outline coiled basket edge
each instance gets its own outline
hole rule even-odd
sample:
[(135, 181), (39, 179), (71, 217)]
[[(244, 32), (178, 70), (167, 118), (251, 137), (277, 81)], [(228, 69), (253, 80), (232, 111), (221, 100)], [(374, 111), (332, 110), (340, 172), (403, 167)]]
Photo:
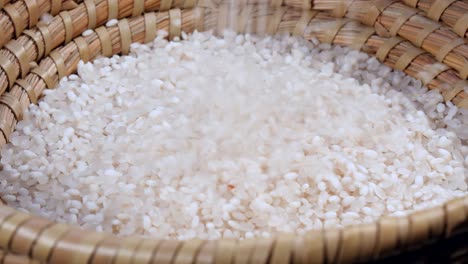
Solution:
[[(182, 31), (235, 29), (239, 32), (268, 33), (287, 32), (309, 39), (315, 37), (322, 42), (348, 46), (374, 55), (382, 62), (419, 79), (430, 88), (439, 89), (446, 100), (467, 108), (466, 79), (463, 75), (463, 48), (466, 44), (466, 38), (458, 32), (455, 37), (460, 46), (445, 44), (437, 49), (424, 42), (437, 30), (452, 30), (444, 26), (433, 26), (437, 22), (427, 23), (428, 32), (423, 39), (413, 39), (398, 31), (411, 26), (410, 20), (395, 19), (394, 24), (385, 25), (385, 9), (399, 3), (395, 1), (367, 1), (369, 11), (376, 7), (379, 13), (371, 25), (363, 25), (365, 19), (341, 7), (349, 1), (339, 1), (329, 7), (317, 8), (319, 1), (260, 1), (263, 5), (247, 4), (233, 5), (222, 1), (86, 0), (67, 11), (60, 12), (51, 23), (34, 26), (32, 11), (47, 12), (58, 5), (57, 0), (38, 1), (18, 1), (5, 7), (15, 6), (19, 15), (24, 13), (27, 18), (21, 23), (10, 7), (3, 11), (10, 19), (10, 27), (15, 34), (0, 52), (0, 86), (2, 94), (0, 98), (0, 144), (5, 144), (26, 107), (31, 103), (36, 103), (45, 88), (54, 88), (59, 79), (76, 71), (79, 60), (89, 61), (100, 55), (109, 56), (119, 53), (127, 54), (131, 42), (150, 42), (155, 36), (158, 29), (168, 30), (170, 39), (180, 35)], [(208, 241), (197, 240), (185, 241), (144, 239), (140, 237), (118, 238), (109, 234), (85, 231), (63, 224), (56, 224), (44, 219), (19, 212), (7, 206), (0, 206), (0, 263), (299, 263), (344, 263), (383, 260), (393, 263), (399, 259), (391, 257), (403, 253), (398, 261), (419, 260), (425, 255), (434, 259), (426, 258), (422, 261), (465, 261), (468, 249), (466, 235), (468, 227), (468, 195), (435, 208), (416, 212), (406, 217), (384, 217), (375, 223), (336, 229), (314, 230), (303, 236), (281, 234), (269, 239), (226, 240)], [(116, 26), (99, 27), (112, 18), (120, 19)], [(97, 29), (86, 37), (78, 36), (87, 28)], [(35, 4), (49, 5), (49, 10), (30, 8)], [(423, 16), (421, 12), (405, 6), (402, 10), (414, 10), (412, 15)], [(462, 65), (458, 68), (443, 63), (448, 55), (453, 65)], [(386, 26), (396, 31), (389, 35), (385, 31)], [(27, 26), (24, 21), (29, 21), (30, 30), (24, 30)], [(402, 11), (402, 18), (409, 15)], [(442, 257), (437, 254), (446, 254), (447, 258)], [(440, 12), (442, 18), (445, 9)], [(397, 22), (400, 28), (395, 30)]]

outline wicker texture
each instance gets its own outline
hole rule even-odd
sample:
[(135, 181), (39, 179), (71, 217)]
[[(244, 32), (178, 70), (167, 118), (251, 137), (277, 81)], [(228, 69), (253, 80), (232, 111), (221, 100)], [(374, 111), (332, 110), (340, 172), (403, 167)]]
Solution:
[[(346, 17), (358, 20), (364, 24), (375, 27), (378, 33), (382, 36), (399, 36), (410, 41), (412, 44), (425, 50), (431, 54), (439, 61), (453, 68), (459, 72), (459, 76), (463, 79), (468, 79), (468, 47), (463, 38), (468, 26), (468, 15), (465, 8), (465, 4), (457, 4), (462, 7), (456, 10), (460, 12), (449, 12), (448, 16), (452, 18), (446, 21), (456, 20), (453, 24), (453, 29), (442, 25), (424, 16), (421, 11), (396, 0), (314, 0), (310, 1), (294, 0), (260, 0), (238, 1), (220, 0), (221, 3), (227, 2), (229, 5), (244, 6), (253, 3), (266, 3), (274, 8), (283, 5), (305, 9), (328, 11), (335, 17)], [(457, 31), (459, 33), (463, 31), (460, 38), (453, 30)], [(205, 1), (200, 1), (201, 5), (205, 5)]]
[(468, 37), (468, 2), (464, 1), (446, 0), (404, 0), (404, 4), (405, 3), (410, 6), (415, 7), (425, 12), (427, 17), (435, 21), (441, 21), (445, 24), (452, 28), (454, 32), (458, 35), (462, 37)]
[(67, 10), (75, 8), (77, 4), (71, 0), (22, 0), (6, 5), (0, 15), (0, 33), (2, 37), (0, 40), (0, 48), (4, 46), (11, 39), (19, 37), (24, 30), (29, 28), (33, 28), (39, 21), (40, 16), (46, 13), (50, 13), (53, 15), (57, 15), (62, 10)]
[[(421, 11), (394, 0), (315, 0), (311, 1), (291, 0), (287, 1), (261, 0), (252, 0), (250, 1), (238, 1), (234, 3), (239, 6), (245, 6), (247, 2), (261, 3), (266, 2), (271, 6), (279, 6), (284, 5), (306, 9), (311, 8), (315, 10), (327, 11), (335, 17), (346, 17), (357, 20), (369, 26), (374, 26), (378, 34), (385, 37), (395, 36), (399, 36), (409, 41), (414, 45), (426, 51), (434, 56), (438, 61), (443, 63), (458, 71), (460, 78), (466, 80), (468, 77), (468, 46), (464, 38), (459, 36), (449, 28), (435, 22), (421, 14)], [(464, 28), (468, 25), (467, 14), (464, 10), (465, 4), (460, 12), (450, 12), (450, 17), (456, 21), (454, 25), (457, 23), (457, 28)], [(220, 2), (228, 2), (232, 5), (228, 0), (224, 0)]]
[[(127, 54), (131, 42), (145, 43), (152, 40), (159, 29), (167, 30), (171, 37), (178, 36), (181, 31), (234, 29), (240, 32), (267, 33), (288, 32), (309, 39), (316, 37), (322, 42), (348, 46), (368, 53), (375, 56), (384, 63), (423, 80), (430, 88), (439, 88), (447, 101), (451, 100), (459, 106), (468, 108), (468, 98), (463, 90), (468, 86), (465, 80), (459, 77), (458, 72), (438, 62), (434, 57), (401, 38), (380, 36), (378, 30), (349, 19), (337, 19), (328, 13), (280, 7), (283, 1), (272, 1), (280, 8), (272, 8), (256, 5), (241, 5), (236, 7), (210, 2), (198, 3), (204, 7), (190, 8), (197, 1), (142, 1), (138, 2), (103, 0), (87, 0), (76, 8), (56, 17), (49, 25), (28, 31), (13, 42), (14, 50), (2, 49), (0, 53), (0, 86), (5, 93), (0, 97), (0, 146), (6, 143), (17, 122), (22, 116), (22, 111), (31, 103), (35, 103), (45, 89), (54, 87), (60, 78), (75, 72), (80, 60), (89, 61), (100, 55)], [(418, 248), (424, 240), (428, 243), (466, 233), (468, 228), (468, 196), (448, 202), (439, 207), (414, 213), (406, 217), (385, 217), (372, 224), (351, 226), (343, 229), (326, 229), (312, 231), (303, 236), (281, 234), (269, 239), (225, 240), (209, 241), (193, 240), (189, 241), (151, 240), (138, 237), (117, 238), (109, 234), (84, 231), (62, 224), (56, 224), (44, 219), (18, 212), (11, 208), (0, 205), (0, 262), (8, 263), (248, 263), (345, 263), (370, 260), (394, 255), (409, 248)], [(89, 36), (72, 39), (89, 27), (101, 25), (111, 18), (135, 17), (121, 20), (116, 26), (98, 28)], [(177, 9), (139, 15), (144, 10), (168, 9), (174, 6), (187, 7), (183, 10)], [(27, 72), (25, 64), (42, 59), (38, 66)], [(17, 46), (23, 46), (23, 52)]]
[(0, 0), (0, 8), (2, 8), (6, 5), (11, 2), (16, 2), (13, 0)]

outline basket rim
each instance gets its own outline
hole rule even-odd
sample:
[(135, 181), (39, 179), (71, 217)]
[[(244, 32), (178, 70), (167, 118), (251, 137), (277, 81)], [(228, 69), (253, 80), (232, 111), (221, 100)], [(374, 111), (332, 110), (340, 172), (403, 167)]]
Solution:
[[(19, 212), (1, 204), (0, 209), (0, 249), (32, 257), (36, 260), (58, 262), (71, 254), (83, 261), (99, 255), (99, 247), (106, 243), (108, 248), (115, 249), (117, 257), (124, 253), (124, 257), (134, 258), (146, 256), (156, 248), (158, 252), (162, 250), (169, 255), (170, 260), (183, 259), (195, 260), (203, 250), (213, 243), (217, 245), (216, 249), (208, 248), (209, 255), (218, 260), (231, 260), (234, 253), (243, 253), (250, 257), (255, 247), (262, 253), (269, 253), (258, 257), (281, 262), (298, 255), (305, 260), (314, 260), (343, 261), (359, 258), (372, 258), (389, 252), (396, 249), (400, 250), (430, 238), (440, 238), (449, 236), (468, 223), (468, 194), (435, 207), (414, 212), (402, 217), (385, 216), (372, 223), (347, 226), (342, 228), (324, 228), (311, 231), (305, 235), (279, 234), (273, 239), (261, 238), (250, 240), (237, 240), (223, 239), (211, 241), (190, 240), (186, 241), (168, 240), (163, 241), (132, 237), (117, 239), (113, 234), (78, 230), (76, 226), (59, 224), (37, 217)], [(133, 32), (126, 30), (136, 25), (144, 26), (145, 36), (141, 36), (138, 41), (142, 42), (154, 37), (157, 23), (163, 23), (173, 37), (179, 34), (184, 27), (174, 22), (170, 12), (178, 16), (190, 14), (196, 16), (195, 11), (183, 13), (177, 8), (158, 16), (154, 13), (150, 13), (130, 19), (121, 19), (116, 27), (101, 27), (89, 36), (76, 38), (65, 46), (58, 48), (42, 61), (39, 66), (19, 82), (15, 83), (6, 95), (13, 95), (15, 91), (20, 91), (19, 98), (13, 97), (20, 102), (31, 101), (33, 91), (53, 86), (60, 75), (68, 75), (67, 62), (63, 54), (71, 49), (82, 59), (90, 59), (95, 52), (89, 44), (94, 43), (94, 48), (105, 55), (115, 54), (115, 48), (107, 41), (111, 35), (120, 39), (118, 49), (125, 50), (129, 44), (128, 40), (134, 40)], [(20, 110), (12, 103), (0, 104), (0, 112), (8, 111), (14, 121)], [(25, 249), (14, 241), (18, 237), (22, 236), (24, 243), (26, 235), (32, 236), (25, 231), (34, 233), (35, 242)], [(333, 36), (327, 35), (323, 37), (336, 43), (340, 26)], [(304, 13), (301, 21), (310, 22), (312, 13)], [(41, 228), (35, 229), (32, 224), (42, 220)], [(368, 31), (361, 46), (371, 37)], [(152, 255), (157, 259), (162, 259), (169, 256)], [(399, 45), (402, 41), (389, 48), (388, 52)], [(278, 30), (278, 26), (272, 26), (268, 30)], [(348, 20), (342, 20), (341, 27), (345, 26)], [(84, 251), (75, 252), (79, 246)], [(5, 134), (5, 128), (0, 126), (1, 131)]]

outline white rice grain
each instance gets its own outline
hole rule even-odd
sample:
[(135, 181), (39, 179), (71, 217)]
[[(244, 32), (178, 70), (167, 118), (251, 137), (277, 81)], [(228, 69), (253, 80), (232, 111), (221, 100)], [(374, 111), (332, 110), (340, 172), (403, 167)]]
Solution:
[(40, 20), (42, 22), (47, 25), (51, 23), (53, 21), (54, 17), (54, 16), (49, 13), (45, 13), (41, 15)]
[[(12, 206), (58, 221), (72, 223), (87, 229), (102, 230), (120, 235), (141, 234), (154, 237), (185, 239), (270, 237), (275, 232), (296, 232), (300, 234), (314, 228), (347, 225), (373, 221), (384, 215), (403, 215), (413, 210), (427, 208), (465, 194), (468, 162), (468, 111), (444, 102), (439, 93), (421, 88), (421, 83), (399, 72), (394, 72), (363, 53), (285, 36), (261, 38), (256, 36), (227, 33), (222, 40), (204, 32), (184, 35), (181, 41), (169, 42), (163, 39), (167, 32), (159, 32), (156, 40), (150, 45), (132, 44), (132, 54), (98, 59), (93, 63), (79, 63), (78, 74), (62, 80), (57, 89), (47, 90), (39, 105), (32, 105), (12, 135), (11, 142), (1, 152), (0, 195)], [(93, 32), (87, 29), (82, 36), (87, 36)]]
[(83, 37), (86, 37), (91, 35), (94, 31), (92, 29), (89, 29), (85, 30), (82, 34)]
[(109, 20), (106, 24), (105, 23), (106, 27), (110, 27), (114, 26), (118, 24), (118, 20), (116, 19), (113, 19)]

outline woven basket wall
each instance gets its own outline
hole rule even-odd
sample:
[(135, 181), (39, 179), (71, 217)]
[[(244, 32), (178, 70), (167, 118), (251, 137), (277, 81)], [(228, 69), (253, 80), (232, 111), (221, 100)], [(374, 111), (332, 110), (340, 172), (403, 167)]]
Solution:
[[(438, 89), (447, 101), (451, 101), (459, 107), (468, 108), (467, 85), (468, 67), (468, 2), (452, 0), (376, 0), (232, 0), (87, 0), (83, 1), (59, 0), (26, 0), (18, 1), (0, 0), (0, 131), (0, 146), (4, 145), (29, 104), (36, 103), (45, 89), (54, 87), (60, 78), (75, 72), (79, 61), (89, 61), (101, 55), (128, 54), (131, 42), (147, 43), (156, 37), (156, 30), (168, 30), (170, 39), (179, 36), (183, 32), (211, 30), (219, 32), (227, 28), (243, 33), (273, 34), (278, 32), (295, 34), (306, 39), (317, 38), (322, 42), (346, 46), (363, 51), (377, 57), (384, 64), (419, 79), (431, 89)], [(118, 238), (110, 234), (83, 231), (75, 227), (59, 224), (0, 205), (0, 263), (249, 263), (349, 263), (381, 260), (390, 263), (412, 261), (443, 263), (448, 261), (468, 263), (468, 195), (432, 209), (417, 212), (405, 217), (385, 217), (374, 223), (337, 229), (314, 230), (303, 236), (279, 234), (270, 239), (224, 240), (209, 241), (195, 240), (188, 241), (154, 240), (137, 237)], [(37, 22), (43, 13), (50, 13), (56, 17), (48, 24)], [(116, 26), (105, 27), (101, 26), (111, 19), (120, 19)], [(87, 29), (96, 29), (86, 37), (79, 36)]]

